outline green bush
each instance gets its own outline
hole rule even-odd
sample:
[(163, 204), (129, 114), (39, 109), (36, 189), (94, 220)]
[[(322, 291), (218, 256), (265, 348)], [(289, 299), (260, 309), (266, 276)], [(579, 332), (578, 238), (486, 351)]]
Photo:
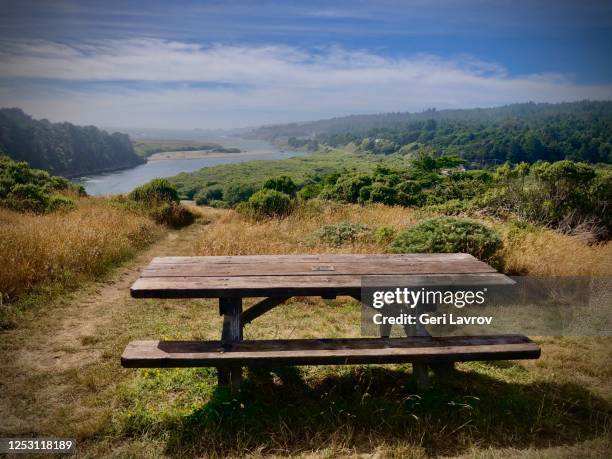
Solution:
[(280, 217), (288, 215), (291, 212), (292, 204), (291, 198), (285, 194), (274, 190), (266, 189), (262, 189), (251, 196), (245, 205), (240, 206), (239, 210), (243, 213), (249, 214), (253, 217), (257, 218), (264, 217)]
[(612, 175), (609, 169), (595, 167), (582, 163), (565, 160), (553, 163), (539, 162), (532, 165), (523, 163), (513, 167), (508, 164), (499, 167), (496, 171), (496, 187), (483, 195), (482, 204), (498, 214), (504, 211), (513, 213), (522, 219), (552, 227), (562, 232), (571, 232), (578, 227), (591, 226), (604, 240), (612, 229), (612, 221), (609, 210), (612, 193)]
[(312, 183), (306, 185), (300, 189), (297, 195), (299, 199), (304, 201), (314, 199), (318, 197), (323, 189), (323, 185), (319, 183)]
[(76, 193), (80, 196), (86, 196), (84, 188), (80, 185), (73, 185), (65, 178), (50, 175), (47, 171), (30, 168), (26, 162), (17, 162), (0, 154), (0, 205), (19, 211), (28, 211), (40, 213), (62, 209), (66, 210), (75, 207), (74, 202), (68, 198), (55, 194), (62, 191), (71, 191)]
[(324, 225), (314, 232), (311, 238), (311, 242), (318, 242), (334, 246), (340, 246), (346, 244), (367, 240), (371, 237), (371, 230), (367, 225), (355, 223), (342, 222), (342, 223)]
[(342, 177), (338, 179), (333, 187), (333, 190), (331, 194), (332, 199), (344, 202), (355, 203), (359, 200), (361, 188), (372, 184), (372, 178), (367, 175), (361, 174), (359, 175)]
[(188, 225), (192, 223), (196, 220), (197, 216), (181, 203), (161, 201), (158, 200), (150, 202), (140, 201), (134, 200), (124, 195), (119, 195), (111, 198), (110, 203), (114, 206), (119, 207), (135, 214), (146, 216), (150, 218), (157, 223), (173, 228), (180, 228)]
[(397, 194), (395, 189), (389, 186), (379, 183), (374, 183), (371, 188), (370, 193), (370, 202), (381, 203), (388, 205), (392, 205), (397, 204)]
[(41, 186), (30, 183), (25, 184), (19, 183), (12, 186), (11, 190), (8, 195), (5, 204), (9, 207), (15, 210), (21, 211), (44, 212), (48, 206), (50, 197)]
[(285, 175), (280, 175), (282, 176), (272, 177), (266, 180), (263, 185), (263, 188), (277, 191), (286, 194), (290, 196), (295, 196), (297, 190), (297, 186), (290, 177)]
[(61, 195), (54, 195), (49, 198), (47, 209), (50, 211), (66, 211), (71, 210), (76, 208), (76, 203), (71, 199), (65, 196)]
[(395, 240), (389, 245), (389, 251), (393, 253), (454, 253), (459, 252), (468, 253), (484, 261), (490, 262), (495, 261), (496, 252), (500, 249), (502, 244), (501, 239), (495, 231), (473, 220), (447, 217), (439, 217), (420, 222), (401, 232)]
[(156, 178), (137, 188), (130, 192), (128, 196), (131, 200), (143, 202), (158, 202), (179, 203), (179, 195), (176, 189), (168, 180), (161, 178)]
[(170, 203), (166, 202), (154, 207), (150, 209), (149, 214), (156, 223), (165, 225), (174, 228), (179, 228), (187, 226), (191, 224), (195, 221), (196, 217), (191, 211), (181, 204), (175, 203)]
[(451, 199), (442, 204), (436, 204), (427, 206), (422, 210), (436, 214), (441, 214), (454, 216), (457, 215), (464, 214), (471, 211), (475, 209), (475, 204), (473, 200), (469, 200)]
[(241, 202), (247, 201), (256, 191), (254, 187), (250, 184), (238, 183), (233, 183), (227, 187), (224, 193), (224, 199), (231, 207)]
[(332, 186), (326, 185), (324, 185), (320, 192), (318, 196), (319, 199), (329, 201), (335, 201), (336, 195)]
[(381, 225), (375, 229), (372, 235), (372, 239), (379, 244), (387, 244), (391, 242), (395, 238), (396, 234), (396, 230), (392, 227), (387, 225)]
[(201, 190), (195, 194), (194, 199), (197, 205), (210, 205), (211, 202), (216, 201), (223, 201), (223, 188), (219, 185), (214, 185), (208, 187)]

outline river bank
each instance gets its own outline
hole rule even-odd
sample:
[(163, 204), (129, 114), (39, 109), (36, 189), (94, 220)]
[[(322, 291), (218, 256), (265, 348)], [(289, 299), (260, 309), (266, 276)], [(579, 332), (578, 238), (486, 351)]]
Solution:
[(154, 154), (148, 158), (147, 162), (135, 167), (102, 173), (92, 174), (72, 178), (73, 182), (83, 185), (89, 195), (108, 195), (126, 193), (139, 186), (155, 178), (170, 177), (183, 172), (192, 172), (207, 167), (256, 160), (266, 160), (285, 159), (296, 156), (304, 156), (306, 152), (282, 150), (267, 142), (238, 139), (223, 139), (224, 144), (236, 145), (242, 151), (238, 153), (224, 153), (205, 150), (164, 152)]
[(182, 160), (210, 158), (231, 158), (246, 157), (268, 155), (272, 155), (278, 153), (284, 153), (286, 150), (266, 149), (256, 149), (254, 150), (244, 151), (233, 153), (225, 153), (206, 150), (182, 151), (174, 151), (155, 153), (148, 158), (149, 161)]

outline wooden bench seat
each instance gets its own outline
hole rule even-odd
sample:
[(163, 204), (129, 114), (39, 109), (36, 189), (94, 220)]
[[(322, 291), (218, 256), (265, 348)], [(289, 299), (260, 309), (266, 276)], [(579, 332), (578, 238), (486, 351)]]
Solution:
[(425, 363), (429, 364), (449, 362), (495, 360), (536, 359), (541, 355), (539, 346), (523, 335), (489, 335), (488, 336), (446, 337), (368, 338), (330, 339), (265, 340), (224, 343), (220, 341), (136, 341), (129, 343), (121, 358), (122, 366), (129, 368), (215, 367), (224, 366), (281, 365), (316, 365), (408, 363)]

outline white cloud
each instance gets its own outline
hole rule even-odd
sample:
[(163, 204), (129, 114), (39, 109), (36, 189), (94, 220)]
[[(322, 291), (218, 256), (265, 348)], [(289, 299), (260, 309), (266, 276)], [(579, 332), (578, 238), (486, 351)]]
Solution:
[[(349, 50), (334, 46), (312, 49), (304, 49), (286, 46), (232, 46), (216, 44), (205, 46), (191, 43), (153, 39), (122, 39), (69, 45), (45, 41), (5, 42), (0, 48), (0, 78), (5, 78), (0, 89), (0, 104), (19, 106), (36, 116), (59, 120), (106, 125), (203, 128), (227, 127), (302, 120), (348, 114), (419, 110), (429, 107), (475, 107), (527, 101), (566, 101), (586, 98), (612, 99), (612, 85), (581, 85), (560, 74), (536, 74), (510, 77), (506, 69), (495, 63), (480, 61), (468, 55), (447, 60), (430, 54), (394, 58), (366, 50)], [(23, 82), (12, 89), (6, 86), (19, 80)], [(108, 83), (117, 81), (136, 82), (131, 84)]]

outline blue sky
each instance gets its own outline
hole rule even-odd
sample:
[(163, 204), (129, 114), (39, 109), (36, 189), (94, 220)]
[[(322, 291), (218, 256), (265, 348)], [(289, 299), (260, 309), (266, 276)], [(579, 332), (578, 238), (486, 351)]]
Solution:
[(378, 1), (279, 2), (35, 1), (3, 1), (0, 16), (0, 106), (18, 106), (37, 117), (108, 126), (190, 128), (236, 127), (322, 118), (349, 114), (500, 105), (531, 100), (553, 102), (587, 98), (612, 99), (612, 2), (594, 1)]

